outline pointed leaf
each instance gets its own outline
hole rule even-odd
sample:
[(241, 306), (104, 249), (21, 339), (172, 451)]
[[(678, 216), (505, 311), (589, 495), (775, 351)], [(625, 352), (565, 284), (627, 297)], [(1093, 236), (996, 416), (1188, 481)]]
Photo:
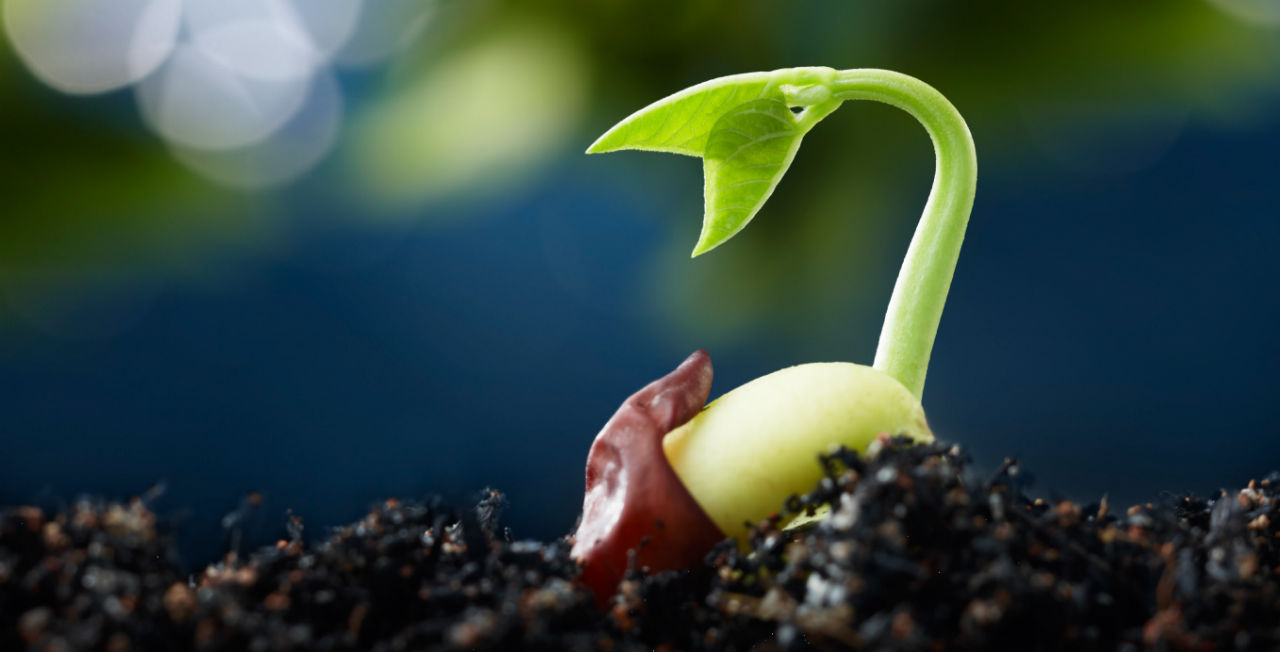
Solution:
[(781, 95), (775, 86), (770, 85), (771, 73), (760, 72), (727, 76), (699, 84), (662, 99), (636, 112), (613, 127), (588, 148), (587, 153), (600, 153), (626, 149), (657, 151), (701, 157), (712, 128), (725, 112), (740, 104), (761, 98), (766, 95)]
[(811, 123), (799, 121), (783, 101), (776, 99), (761, 99), (741, 104), (724, 114), (711, 130), (704, 152), (705, 209), (702, 233), (692, 255), (697, 256), (710, 250), (727, 240), (745, 227), (771, 194), (791, 163), (805, 133)]

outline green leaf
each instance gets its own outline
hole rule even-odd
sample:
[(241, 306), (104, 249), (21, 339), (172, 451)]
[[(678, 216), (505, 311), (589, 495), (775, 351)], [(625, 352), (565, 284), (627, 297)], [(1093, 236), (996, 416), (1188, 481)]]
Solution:
[(725, 112), (740, 104), (761, 98), (767, 94), (780, 94), (772, 83), (771, 73), (759, 72), (727, 76), (699, 84), (662, 99), (636, 112), (613, 127), (588, 148), (587, 153), (600, 153), (629, 149), (666, 152), (691, 156), (702, 156), (712, 128)]
[(760, 99), (740, 104), (722, 115), (711, 130), (704, 150), (705, 210), (702, 231), (693, 253), (695, 257), (718, 246), (745, 227), (772, 193), (791, 163), (805, 133), (812, 123), (792, 113), (785, 102), (777, 99)]
[(630, 149), (668, 152), (704, 158), (705, 190), (705, 210), (702, 233), (693, 255), (700, 255), (729, 239), (752, 219), (786, 172), (804, 133), (841, 104), (830, 89), (838, 71), (824, 67), (806, 67), (728, 76), (708, 81), (655, 102), (618, 123), (588, 148), (588, 154)]

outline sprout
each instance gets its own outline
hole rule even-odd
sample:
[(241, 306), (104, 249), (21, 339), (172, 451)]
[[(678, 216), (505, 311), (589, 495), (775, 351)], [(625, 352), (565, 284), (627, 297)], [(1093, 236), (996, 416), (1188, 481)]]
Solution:
[(814, 456), (837, 444), (864, 451), (879, 434), (901, 434), (923, 442), (933, 439), (920, 402), (930, 354), (972, 206), (976, 181), (976, 158), (972, 138), (962, 117), (940, 93), (915, 78), (886, 70), (807, 67), (723, 77), (686, 89), (640, 110), (610, 129), (587, 150), (589, 154), (636, 148), (703, 158), (705, 209), (701, 235), (693, 251), (694, 258), (716, 248), (742, 230), (758, 212), (788, 169), (805, 134), (846, 100), (873, 100), (899, 107), (914, 116), (931, 136), (937, 158), (933, 186), (895, 285), (872, 367), (842, 362), (798, 365), (766, 375), (731, 391), (699, 411), (709, 392), (712, 365), (704, 352), (695, 353), (680, 368), (628, 399), (596, 438), (588, 457), (584, 511), (572, 554), (584, 564), (584, 579), (602, 599), (612, 593), (628, 564), (628, 551), (635, 550), (635, 563), (654, 571), (690, 567), (722, 536), (741, 537), (749, 524), (774, 513), (788, 496), (808, 491), (822, 475)]

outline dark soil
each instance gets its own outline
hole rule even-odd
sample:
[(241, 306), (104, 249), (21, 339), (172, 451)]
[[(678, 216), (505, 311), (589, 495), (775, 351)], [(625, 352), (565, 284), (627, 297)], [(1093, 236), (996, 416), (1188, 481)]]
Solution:
[(142, 498), (125, 504), (84, 500), (53, 516), (32, 508), (9, 509), (0, 516), (0, 650), (539, 650), (805, 650), (809, 649), (926, 650), (1275, 650), (1280, 642), (1280, 474), (1213, 498), (1173, 497), (1127, 509), (1025, 498), (1018, 465), (1009, 461), (990, 479), (975, 477), (954, 447), (886, 442), (879, 456), (867, 461), (845, 451), (822, 459), (829, 475), (813, 493), (787, 502), (793, 512), (833, 503), (835, 514), (804, 532), (781, 532), (776, 519), (758, 525), (747, 552), (723, 542), (697, 571), (647, 577), (635, 570), (604, 612), (577, 582), (568, 542), (509, 541), (498, 524), (502, 496), (490, 492), (475, 510), (454, 511), (438, 502), (385, 502), (317, 544), (306, 543), (295, 526), (290, 539), (241, 559), (233, 555), (193, 577), (180, 572), (171, 538)]

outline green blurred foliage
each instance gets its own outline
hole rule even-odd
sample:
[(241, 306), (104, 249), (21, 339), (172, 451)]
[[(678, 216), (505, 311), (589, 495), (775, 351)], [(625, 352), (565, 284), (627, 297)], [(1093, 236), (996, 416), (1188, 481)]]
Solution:
[(445, 197), (477, 197), (500, 191), (510, 192), (524, 186), (538, 165), (577, 139), (585, 109), (587, 63), (571, 32), (534, 14), (501, 15), (470, 34), (455, 47), (407, 62), (391, 74), (391, 91), (361, 114), (352, 127), (350, 176), (354, 189), (375, 206), (414, 206)]
[[(619, 202), (641, 198), (666, 220), (670, 243), (654, 256), (643, 309), (690, 338), (789, 338), (814, 358), (869, 360), (887, 297), (932, 175), (933, 157), (923, 132), (907, 117), (881, 106), (848, 106), (810, 133), (789, 175), (749, 230), (706, 257), (687, 260), (701, 220), (700, 171), (694, 161), (639, 153), (587, 160), (580, 152), (611, 124), (655, 99), (718, 75), (804, 65), (892, 68), (919, 77), (943, 91), (966, 116), (975, 135), (981, 166), (1054, 164), (1054, 148), (1093, 133), (1104, 148), (1110, 120), (1141, 138), (1146, 123), (1164, 130), (1151, 138), (1154, 147), (1174, 137), (1185, 120), (1212, 120), (1227, 124), (1261, 119), (1280, 89), (1280, 30), (1242, 21), (1203, 0), (1086, 1), (1048, 4), (1017, 1), (779, 2), (714, 0), (486, 0), (442, 2), (426, 33), (383, 72), (364, 73), (334, 164), (320, 168), (344, 213), (363, 219), (391, 213), (429, 218), (437, 201), (508, 195), (529, 188), (553, 162), (612, 187), (637, 188)], [(272, 195), (243, 196), (216, 188), (184, 171), (126, 109), (112, 99), (66, 99), (42, 88), (0, 47), (0, 103), (5, 109), (2, 187), (8, 208), (0, 220), (0, 287), (22, 266), (90, 274), (95, 261), (114, 261), (162, 271), (189, 264), (211, 248), (257, 246), (270, 241)], [(1045, 125), (1070, 125), (1072, 137), (1042, 133)], [(983, 219), (981, 179), (974, 221)]]

